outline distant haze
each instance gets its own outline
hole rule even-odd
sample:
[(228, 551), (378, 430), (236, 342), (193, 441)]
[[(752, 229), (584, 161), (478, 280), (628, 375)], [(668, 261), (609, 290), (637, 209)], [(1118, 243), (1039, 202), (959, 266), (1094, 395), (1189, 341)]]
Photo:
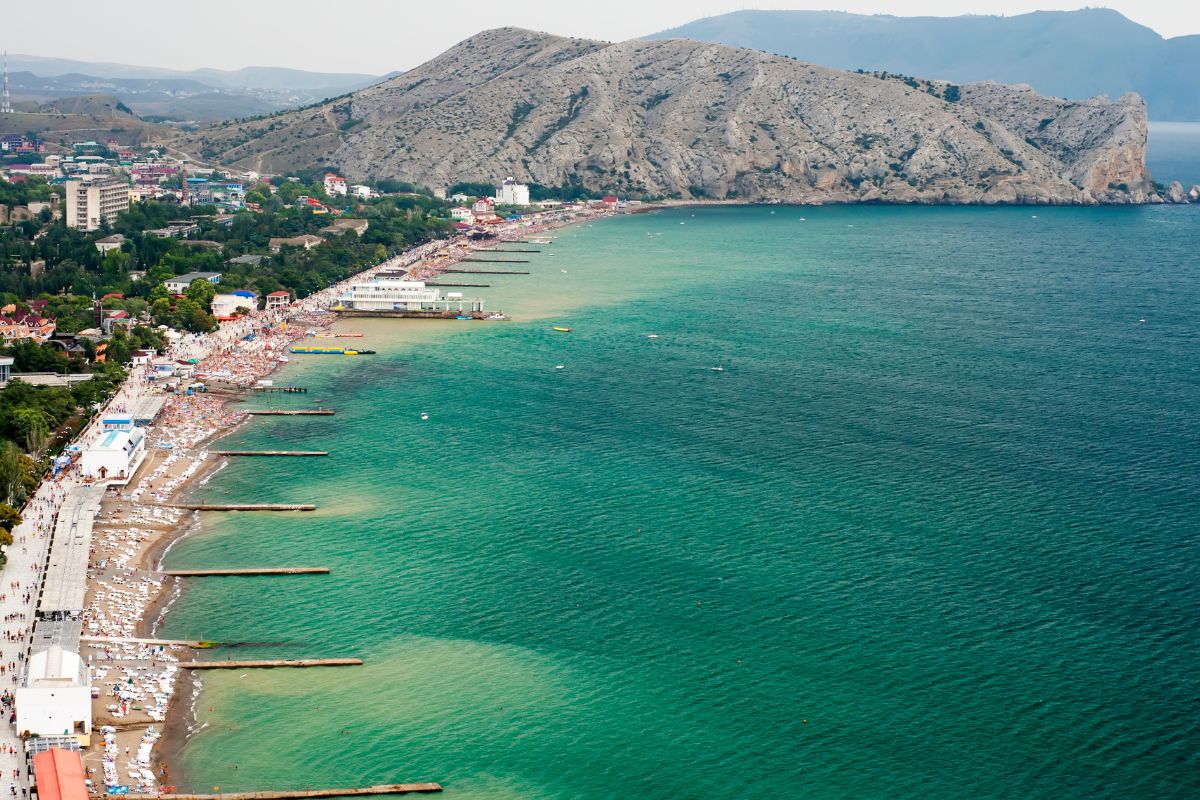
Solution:
[[(141, 0), (112, 0), (100, 5), (80, 0), (58, 0), (50, 6), (33, 3), (6, 3), (0, 46), (9, 52), (190, 70), (200, 68), (235, 69), (247, 66), (282, 66), (314, 71), (382, 74), (419, 65), (455, 43), (487, 28), (513, 25), (565, 35), (612, 40), (630, 39), (690, 22), (700, 17), (748, 8), (838, 10), (902, 15), (1015, 14), (1036, 10), (1079, 8), (1078, 3), (1037, 0), (919, 0), (904, 3), (879, 0), (819, 2), (695, 3), (682, 0), (608, 0), (602, 3), (554, 3), (526, 0), (461, 5), (374, 0), (251, 2), (228, 0), (174, 0), (150, 5)], [(1200, 3), (1171, 0), (1118, 0), (1104, 4), (1168, 37), (1200, 33)]]

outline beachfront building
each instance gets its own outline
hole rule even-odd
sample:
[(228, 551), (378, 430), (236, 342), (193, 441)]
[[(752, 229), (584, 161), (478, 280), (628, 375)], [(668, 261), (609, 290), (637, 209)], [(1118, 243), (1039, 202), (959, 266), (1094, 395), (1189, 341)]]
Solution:
[(471, 209), (465, 206), (457, 206), (451, 210), (451, 218), (456, 221), (465, 223), (469, 225), (475, 222), (475, 217)]
[(513, 177), (507, 177), (497, 190), (495, 198), (497, 204), (504, 205), (526, 206), (530, 204), (529, 186), (517, 182)]
[(92, 718), (91, 685), (86, 664), (78, 654), (56, 645), (30, 655), (25, 678), (15, 692), (16, 729), (19, 734), (42, 737), (73, 736), (85, 741), (90, 737)]
[(135, 426), (133, 418), (128, 415), (111, 415), (102, 419), (102, 429), (100, 437), (81, 453), (80, 470), (85, 479), (114, 483), (121, 485), (127, 484), (146, 455), (145, 431)]
[(33, 752), (32, 761), (38, 800), (87, 800), (90, 796), (80, 753), (77, 744), (69, 749), (54, 738), (48, 740), (56, 746), (46, 747), (47, 742), (40, 738), (31, 742), (29, 750)]
[(438, 289), (426, 286), (424, 282), (411, 280), (405, 275), (388, 275), (384, 274), (366, 282), (353, 284), (341, 297), (341, 306), (347, 310), (383, 312), (483, 311), (482, 301), (465, 301), (461, 293), (448, 293), (444, 298)]
[(119, 214), (129, 208), (129, 185), (123, 182), (108, 176), (88, 176), (66, 182), (66, 223), (69, 227), (85, 231), (97, 230), (105, 222), (115, 222)]
[(284, 310), (290, 306), (291, 300), (291, 294), (287, 291), (275, 291), (267, 294), (265, 307), (268, 312), (275, 312)]
[(210, 283), (216, 285), (220, 283), (221, 274), (213, 272), (191, 272), (166, 280), (164, 283), (165, 288), (172, 294), (183, 294), (193, 281), (200, 279), (206, 280)]
[(228, 294), (217, 294), (211, 302), (210, 308), (213, 316), (219, 320), (227, 320), (232, 319), (239, 315), (239, 308), (243, 313), (251, 311), (257, 308), (257, 297), (253, 292), (243, 291), (238, 293)]

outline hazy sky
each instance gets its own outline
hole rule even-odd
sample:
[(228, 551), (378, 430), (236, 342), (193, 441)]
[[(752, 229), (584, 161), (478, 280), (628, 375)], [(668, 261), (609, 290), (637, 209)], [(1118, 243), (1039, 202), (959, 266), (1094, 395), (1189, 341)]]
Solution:
[[(465, 0), (194, 0), (85, 0), (53, 0), (51, 4), (5, 0), (0, 19), (0, 47), (10, 52), (183, 69), (206, 67), (230, 69), (251, 65), (286, 66), (323, 71), (382, 73), (414, 67), (468, 36), (488, 28), (512, 25), (561, 34), (617, 41), (651, 33), (701, 17), (747, 8), (834, 10), (901, 15), (1014, 14), (1037, 10), (1080, 8), (1080, 4), (1050, 0), (904, 0), (761, 1), (750, 3), (678, 0)], [(1168, 37), (1200, 33), (1200, 3), (1195, 0), (1114, 0), (1103, 4)]]

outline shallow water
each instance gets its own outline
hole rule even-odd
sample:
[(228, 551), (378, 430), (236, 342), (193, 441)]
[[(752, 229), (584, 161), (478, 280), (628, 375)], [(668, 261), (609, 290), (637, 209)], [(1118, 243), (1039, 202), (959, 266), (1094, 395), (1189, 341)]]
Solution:
[(352, 321), (378, 356), (294, 359), (277, 381), (309, 386), (312, 394), (271, 401), (302, 406), (319, 398), (339, 411), (334, 418), (261, 418), (234, 434), (230, 446), (330, 449), (331, 458), (236, 461), (201, 491), (207, 499), (317, 502), (315, 514), (205, 515), (205, 530), (171, 550), (170, 567), (330, 565), (330, 577), (193, 580), (162, 633), (256, 644), (209, 657), (363, 656), (364, 668), (207, 674), (198, 713), (205, 726), (172, 769), (192, 788), (224, 791), (439, 780), (452, 798), (1194, 797), (1197, 793), (1198, 632), (1200, 381), (1195, 310), (1200, 299), (1200, 209), (776, 208), (680, 210), (568, 228), (548, 251), (530, 256), (532, 276), (495, 277), (480, 293), (515, 318), (507, 324)]

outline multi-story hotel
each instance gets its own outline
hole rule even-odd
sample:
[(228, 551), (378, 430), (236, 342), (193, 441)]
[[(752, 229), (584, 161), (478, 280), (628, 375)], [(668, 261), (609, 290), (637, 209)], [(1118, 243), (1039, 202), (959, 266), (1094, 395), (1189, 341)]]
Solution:
[(66, 181), (66, 224), (79, 230), (90, 231), (98, 229), (104, 221), (114, 222), (119, 213), (128, 209), (130, 200), (130, 188), (128, 184), (106, 175), (97, 175)]

